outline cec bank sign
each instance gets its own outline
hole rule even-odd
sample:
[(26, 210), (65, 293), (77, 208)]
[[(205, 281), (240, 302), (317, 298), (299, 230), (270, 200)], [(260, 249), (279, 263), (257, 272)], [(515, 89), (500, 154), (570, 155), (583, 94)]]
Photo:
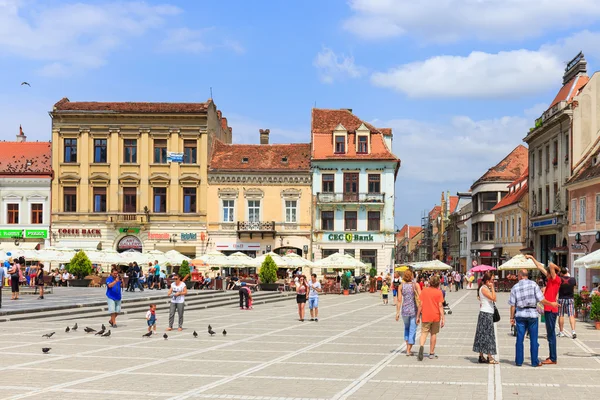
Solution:
[(332, 242), (344, 242), (348, 243), (359, 242), (377, 242), (382, 241), (382, 237), (378, 234), (362, 233), (348, 233), (344, 232), (340, 233), (336, 232), (332, 232), (330, 233), (324, 233), (323, 237), (325, 241)]

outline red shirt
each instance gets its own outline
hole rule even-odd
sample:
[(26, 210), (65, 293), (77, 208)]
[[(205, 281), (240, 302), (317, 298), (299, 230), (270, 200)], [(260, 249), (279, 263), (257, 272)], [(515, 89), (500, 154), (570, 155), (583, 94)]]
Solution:
[(419, 284), (421, 290), (423, 290), (424, 286), (424, 282), (422, 281), (420, 281)]
[[(559, 290), (562, 283), (561, 279), (557, 274), (553, 280), (548, 274), (547, 285), (544, 294), (544, 298), (548, 301), (552, 302), (556, 302)], [(544, 311), (549, 311), (554, 313), (558, 313), (558, 308), (554, 308), (550, 306), (546, 305), (544, 307)]]
[(431, 287), (427, 287), (421, 291), (420, 298), (422, 305), (422, 322), (437, 322), (441, 320), (440, 307), (444, 300), (442, 291), (438, 289)]

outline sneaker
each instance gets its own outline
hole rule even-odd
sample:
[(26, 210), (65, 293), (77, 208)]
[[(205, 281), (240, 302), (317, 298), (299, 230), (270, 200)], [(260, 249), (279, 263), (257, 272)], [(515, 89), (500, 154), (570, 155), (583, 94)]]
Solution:
[(564, 337), (566, 336), (561, 330), (557, 335), (557, 337)]
[(314, 318), (316, 319), (313, 321), (318, 322), (318, 318)]
[(575, 331), (572, 331), (572, 338), (575, 339), (577, 338), (577, 335)]
[(434, 353), (433, 353), (429, 355), (429, 359), (438, 359), (438, 356)]
[(423, 361), (423, 358), (424, 348), (425, 347), (421, 346), (420, 345), (418, 355), (417, 357), (418, 361)]
[(311, 322), (314, 321), (314, 318), (311, 318), (310, 320)]

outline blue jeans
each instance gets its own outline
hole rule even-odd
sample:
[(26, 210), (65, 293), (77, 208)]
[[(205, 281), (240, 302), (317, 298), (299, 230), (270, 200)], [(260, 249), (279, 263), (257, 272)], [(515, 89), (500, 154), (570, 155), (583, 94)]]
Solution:
[(545, 321), (547, 336), (549, 347), (549, 357), (552, 361), (557, 362), (557, 349), (556, 326), (556, 322), (558, 313), (554, 313), (549, 311), (545, 311), (544, 315), (545, 317)]
[(413, 345), (415, 344), (416, 332), (416, 316), (402, 316), (404, 324), (404, 340), (408, 342), (408, 344)]
[(530, 351), (532, 366), (538, 366), (539, 362), (538, 353), (539, 344), (538, 343), (538, 318), (530, 318), (516, 317), (516, 326), (517, 334), (516, 345), (515, 362), (517, 366), (521, 366), (524, 361), (524, 344), (523, 344), (526, 332), (529, 331), (530, 339)]

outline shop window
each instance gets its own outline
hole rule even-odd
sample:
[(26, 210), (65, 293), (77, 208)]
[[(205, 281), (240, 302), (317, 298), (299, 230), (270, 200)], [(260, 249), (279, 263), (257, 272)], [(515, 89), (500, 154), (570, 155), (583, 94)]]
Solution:
[(77, 210), (77, 196), (76, 187), (65, 187), (63, 188), (64, 212), (76, 212)]
[(107, 208), (106, 195), (106, 188), (104, 187), (95, 187), (93, 190), (93, 194), (94, 206), (93, 208), (94, 212), (106, 212)]
[(125, 139), (124, 142), (124, 163), (129, 163), (133, 164), (137, 163), (137, 139)]
[(344, 215), (345, 227), (345, 231), (356, 231), (357, 229), (357, 212), (355, 211), (345, 211)]
[(166, 164), (167, 162), (167, 140), (165, 139), (154, 139), (154, 163), (157, 164)]
[(325, 258), (330, 256), (338, 252), (340, 250), (336, 249), (323, 249), (322, 252), (322, 258)]
[(7, 204), (7, 223), (10, 224), (19, 224), (19, 204)]
[(39, 203), (33, 203), (35, 204), (31, 204), (31, 223), (34, 224), (42, 224), (43, 222), (43, 204)]
[(377, 268), (377, 250), (373, 250), (369, 249), (370, 250), (360, 250), (360, 257), (362, 262), (366, 264), (368, 268), (373, 267)]
[(333, 193), (334, 191), (334, 174), (323, 174), (322, 177), (322, 192), (325, 193)]
[(66, 138), (68, 139), (64, 139), (64, 162), (67, 163), (76, 163), (77, 161), (77, 139), (76, 139)]
[(106, 163), (107, 161), (107, 139), (94, 139), (94, 163)]
[(334, 212), (332, 211), (321, 211), (321, 229), (325, 231), (330, 231), (334, 230)]
[(183, 188), (183, 209), (184, 213), (196, 213), (196, 188)]
[(354, 258), (355, 258), (355, 249), (344, 249), (344, 253), (345, 255), (349, 255)]
[(154, 187), (153, 190), (153, 213), (166, 213), (167, 195), (167, 189), (163, 187)]

